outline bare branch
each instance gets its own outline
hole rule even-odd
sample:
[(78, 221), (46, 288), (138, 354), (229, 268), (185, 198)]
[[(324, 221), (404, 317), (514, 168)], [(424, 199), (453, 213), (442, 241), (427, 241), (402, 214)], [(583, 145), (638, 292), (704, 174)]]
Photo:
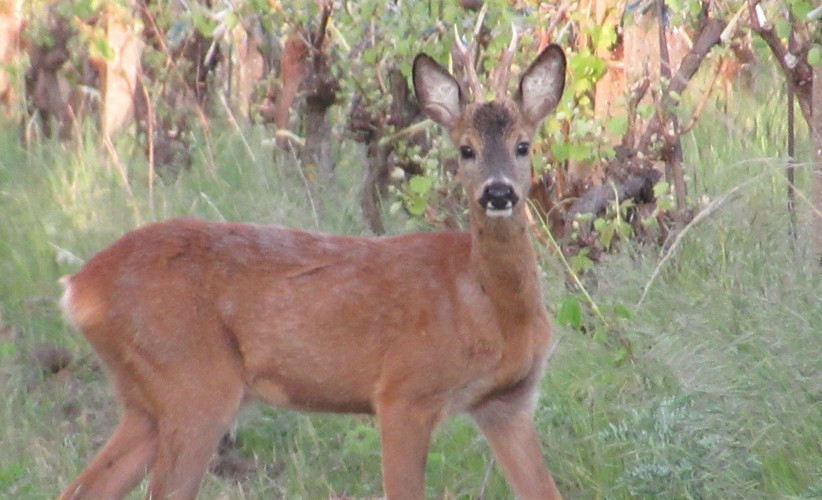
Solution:
[[(554, 18), (551, 23), (545, 31), (546, 35), (552, 33), (557, 27), (562, 20), (565, 19), (568, 10), (571, 4), (571, 0), (567, 0), (558, 10)], [(544, 48), (541, 43), (540, 49)]]
[(751, 29), (759, 35), (766, 43), (777, 60), (794, 91), (804, 117), (807, 123), (811, 124), (812, 112), (811, 108), (812, 72), (811, 66), (800, 55), (788, 49), (778, 37), (772, 24), (766, 20), (758, 0), (748, 0)]
[[(688, 83), (696, 72), (709, 51), (713, 46), (719, 42), (720, 36), (725, 26), (724, 21), (717, 19), (709, 19), (698, 34), (689, 52), (683, 59), (677, 72), (671, 79), (661, 97), (660, 108), (664, 110), (671, 109), (676, 103), (672, 94), (679, 95), (684, 91)], [(652, 137), (663, 132), (663, 124), (658, 114), (651, 119), (636, 147), (639, 152), (647, 153), (650, 146)]]
[(680, 130), (680, 134), (687, 134), (694, 128), (714, 88), (722, 69), (723, 61), (719, 60), (716, 69), (710, 82), (706, 88), (695, 110), (687, 124)]
[(310, 34), (312, 41), (311, 45), (315, 52), (321, 51), (325, 40), (329, 20), (333, 5), (333, 3), (327, 0), (322, 0), (318, 3), (321, 7), (321, 13), (320, 22), (316, 33)]
[(627, 109), (628, 111), (627, 115), (629, 122), (628, 131), (623, 135), (622, 142), (622, 146), (629, 149), (633, 149), (635, 144), (636, 134), (635, 124), (637, 115), (636, 111), (639, 104), (645, 96), (650, 86), (650, 78), (646, 70), (643, 78), (635, 83), (630, 90)]
[[(663, 154), (666, 163), (666, 169), (670, 170), (674, 188), (677, 208), (681, 213), (687, 205), (686, 194), (687, 196), (684, 174), (682, 170), (682, 156), (679, 121), (676, 115), (672, 113), (664, 119), (668, 124), (664, 127), (665, 147)], [(670, 80), (672, 73), (668, 48), (665, 21), (665, 0), (656, 0), (660, 57), (660, 72), (663, 78)], [(668, 126), (670, 126), (670, 133), (667, 133)], [(662, 112), (667, 112), (667, 106)]]

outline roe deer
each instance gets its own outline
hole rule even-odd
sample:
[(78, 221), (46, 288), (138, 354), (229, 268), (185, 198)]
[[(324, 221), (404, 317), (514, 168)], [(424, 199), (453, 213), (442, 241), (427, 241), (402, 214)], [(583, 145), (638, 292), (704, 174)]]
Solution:
[(63, 307), (72, 324), (82, 331), (106, 367), (119, 403), (120, 421), (113, 435), (61, 498), (122, 498), (150, 471), (149, 498), (194, 498), (219, 440), (246, 400), (260, 400), (281, 407), (306, 411), (375, 413), (381, 432), (384, 494), (390, 499), (424, 499), (424, 472), (432, 429), (445, 418), (463, 411), (471, 416), (487, 439), (517, 497), (531, 499), (559, 498), (559, 493), (545, 464), (533, 418), (538, 386), (551, 342), (551, 325), (541, 298), (536, 256), (529, 235), (524, 202), (530, 180), (529, 144), (543, 118), (556, 107), (565, 86), (565, 57), (560, 46), (546, 47), (523, 74), (513, 98), (498, 90), (497, 100), (485, 101), (474, 84), (474, 104), (468, 102), (456, 79), (430, 57), (420, 53), (413, 63), (413, 81), (419, 102), (426, 115), (445, 128), (459, 151), (458, 177), (469, 198), (470, 231), (410, 234), (393, 237), (354, 237), (313, 233), (277, 227), (178, 219), (133, 230), (91, 259), (78, 273), (64, 279)]

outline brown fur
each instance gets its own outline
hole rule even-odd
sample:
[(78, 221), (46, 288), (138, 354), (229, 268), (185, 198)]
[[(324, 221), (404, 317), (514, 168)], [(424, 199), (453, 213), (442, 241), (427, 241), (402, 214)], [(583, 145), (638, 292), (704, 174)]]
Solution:
[[(150, 497), (194, 498), (210, 457), (244, 401), (254, 399), (297, 410), (374, 413), (382, 433), (384, 488), (388, 499), (424, 498), (424, 469), (431, 432), (438, 422), (456, 413), (469, 412), (488, 439), (515, 492), (522, 498), (557, 498), (559, 494), (544, 463), (532, 417), (537, 388), (551, 341), (551, 328), (540, 294), (536, 257), (527, 232), (522, 202), (506, 217), (489, 218), (475, 196), (490, 179), (506, 178), (520, 195), (528, 188), (529, 158), (514, 154), (518, 141), (529, 140), (536, 125), (522, 120), (516, 101), (463, 106), (457, 101), (426, 101), (433, 75), (448, 85), (457, 85), (451, 76), (423, 61), (415, 65), (415, 79), (423, 105), (440, 106), (453, 120), (441, 120), (459, 146), (469, 140), (478, 151), (475, 160), (461, 162), (459, 175), (470, 197), (471, 231), (403, 235), (389, 238), (366, 238), (320, 234), (276, 227), (176, 219), (132, 231), (91, 259), (81, 271), (66, 280), (65, 311), (74, 324), (82, 331), (108, 369), (122, 410), (120, 425), (96, 458), (62, 494), (61, 499), (123, 497), (151, 470)], [(555, 67), (564, 72), (564, 57), (553, 46)]]

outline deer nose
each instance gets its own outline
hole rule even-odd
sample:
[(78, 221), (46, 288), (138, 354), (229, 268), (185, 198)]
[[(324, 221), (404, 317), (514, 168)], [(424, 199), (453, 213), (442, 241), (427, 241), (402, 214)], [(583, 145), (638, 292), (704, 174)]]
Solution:
[(485, 186), (479, 201), (479, 205), (485, 209), (487, 215), (493, 217), (510, 216), (513, 211), (513, 207), (518, 203), (519, 199), (513, 187), (510, 183), (503, 181), (492, 181)]

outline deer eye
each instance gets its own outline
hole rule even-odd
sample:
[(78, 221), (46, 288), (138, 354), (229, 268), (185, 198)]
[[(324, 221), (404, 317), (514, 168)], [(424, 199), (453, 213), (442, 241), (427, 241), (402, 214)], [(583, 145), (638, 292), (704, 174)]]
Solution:
[(475, 158), (475, 153), (473, 149), (469, 146), (461, 146), (459, 149), (461, 158), (464, 160), (470, 160)]
[(516, 147), (516, 154), (519, 156), (524, 156), (528, 155), (530, 147), (530, 144), (527, 142), (519, 142)]

